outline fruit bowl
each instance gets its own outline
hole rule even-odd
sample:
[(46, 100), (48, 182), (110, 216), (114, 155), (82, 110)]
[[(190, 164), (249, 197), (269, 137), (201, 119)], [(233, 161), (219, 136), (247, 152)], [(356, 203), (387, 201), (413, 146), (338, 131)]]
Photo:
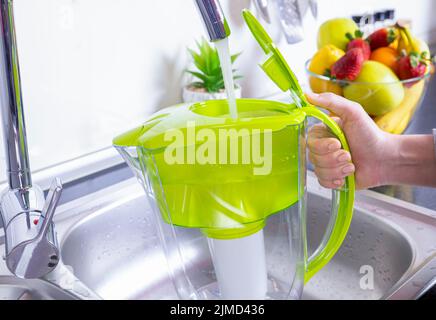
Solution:
[(331, 79), (331, 78), (311, 72), (309, 68), (311, 64), (311, 59), (306, 64), (306, 70), (310, 87), (314, 93), (320, 93), (331, 92), (343, 96), (348, 99), (357, 102), (362, 105), (367, 112), (381, 129), (387, 132), (395, 134), (402, 134), (407, 128), (417, 110), (421, 105), (427, 89), (431, 76), (430, 72), (421, 77), (400, 81), (374, 82), (363, 82)]

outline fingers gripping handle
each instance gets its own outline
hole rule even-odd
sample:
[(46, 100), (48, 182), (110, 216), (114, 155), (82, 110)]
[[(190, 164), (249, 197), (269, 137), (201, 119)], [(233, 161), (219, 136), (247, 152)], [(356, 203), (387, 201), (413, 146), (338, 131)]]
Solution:
[[(307, 282), (330, 261), (337, 252), (342, 244), (348, 232), (352, 220), (355, 194), (355, 177), (352, 175), (346, 178), (345, 185), (343, 190), (333, 190), (332, 215), (326, 233), (320, 246), (310, 258), (306, 269), (305, 282)], [(346, 138), (338, 124), (320, 110), (312, 106), (304, 108), (305, 113), (309, 116), (319, 119), (335, 134), (340, 141), (344, 150), (350, 151)]]

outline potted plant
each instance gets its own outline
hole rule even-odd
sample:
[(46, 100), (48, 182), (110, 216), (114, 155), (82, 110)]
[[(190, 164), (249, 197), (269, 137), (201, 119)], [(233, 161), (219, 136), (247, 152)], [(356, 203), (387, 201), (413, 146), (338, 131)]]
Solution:
[[(188, 49), (197, 70), (186, 70), (187, 73), (195, 79), (193, 81), (183, 88), (183, 98), (185, 102), (194, 102), (212, 100), (227, 99), (222, 71), (219, 57), (217, 49), (211, 46), (207, 41), (203, 39), (202, 42), (197, 42), (198, 52), (191, 49)], [(235, 84), (235, 94), (236, 98), (241, 98), (241, 87)], [(231, 55), (232, 65), (236, 60), (240, 54)], [(240, 76), (234, 75), (235, 80), (241, 78)], [(237, 70), (233, 70), (234, 73)]]

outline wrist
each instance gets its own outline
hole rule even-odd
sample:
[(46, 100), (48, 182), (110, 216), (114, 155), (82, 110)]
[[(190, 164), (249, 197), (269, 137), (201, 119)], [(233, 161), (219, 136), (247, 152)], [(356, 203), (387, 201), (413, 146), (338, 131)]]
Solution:
[(432, 135), (386, 135), (385, 149), (383, 147), (383, 158), (378, 160), (382, 162), (381, 175), (381, 185), (392, 185), (403, 184), (414, 185), (418, 184), (423, 185), (432, 185), (435, 183), (436, 163), (434, 140)]
[(393, 172), (397, 170), (397, 169), (392, 168), (399, 165), (399, 160), (401, 151), (400, 150), (401, 139), (399, 139), (399, 136), (387, 133), (384, 133), (380, 149), (381, 151), (377, 160), (380, 164), (379, 169), (379, 178), (378, 185), (388, 185), (392, 184), (393, 176), (392, 178)]

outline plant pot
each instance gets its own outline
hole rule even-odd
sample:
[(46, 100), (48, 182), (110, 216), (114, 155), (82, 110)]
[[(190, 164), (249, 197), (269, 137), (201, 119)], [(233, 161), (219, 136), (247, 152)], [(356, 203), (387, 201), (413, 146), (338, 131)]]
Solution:
[[(210, 93), (203, 89), (195, 88), (189, 85), (183, 88), (183, 100), (185, 103), (189, 103), (205, 101), (214, 100), (220, 100), (227, 99), (227, 95), (224, 89), (223, 91), (216, 93)], [(242, 95), (242, 90), (240, 86), (236, 86), (235, 91), (235, 96), (238, 100)]]

